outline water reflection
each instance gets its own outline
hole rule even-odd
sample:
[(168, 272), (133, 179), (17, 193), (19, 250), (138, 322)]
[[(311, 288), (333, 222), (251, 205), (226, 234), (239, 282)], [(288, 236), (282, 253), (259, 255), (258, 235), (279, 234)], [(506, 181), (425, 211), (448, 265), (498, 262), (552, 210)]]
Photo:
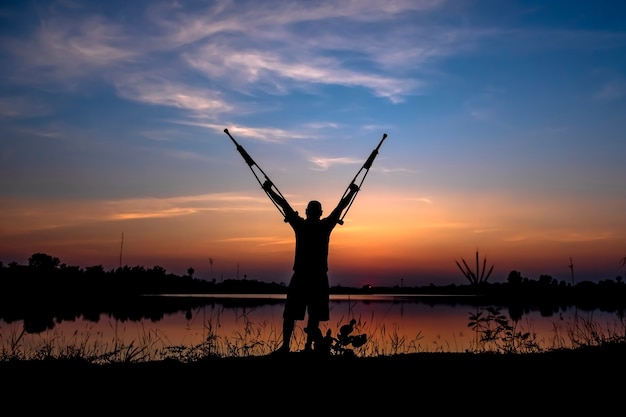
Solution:
[[(147, 315), (119, 315), (111, 311), (74, 317), (55, 317), (53, 325), (40, 332), (25, 331), (25, 320), (0, 321), (0, 347), (5, 352), (21, 352), (26, 356), (43, 351), (55, 356), (77, 351), (83, 357), (103, 357), (136, 355), (133, 359), (156, 360), (171, 356), (209, 353), (222, 356), (266, 355), (280, 345), (284, 295), (238, 295), (229, 295), (193, 297), (193, 301), (185, 307)], [(368, 343), (354, 350), (358, 356), (369, 356), (419, 352), (461, 352), (478, 349), (481, 345), (479, 335), (473, 328), (468, 327), (470, 318), (488, 307), (498, 308), (516, 333), (529, 333), (541, 349), (573, 347), (579, 342), (596, 334), (624, 334), (624, 323), (616, 313), (598, 310), (584, 310), (573, 307), (561, 307), (547, 311), (528, 307), (511, 314), (510, 308), (503, 306), (483, 306), (471, 297), (456, 297), (452, 300), (432, 296), (386, 295), (332, 295), (331, 300), (331, 320), (319, 326), (325, 334), (328, 329), (335, 335), (340, 327), (352, 319), (356, 319), (356, 333), (368, 335)], [(303, 322), (297, 322), (293, 350), (302, 349), (304, 341)], [(180, 300), (170, 305), (177, 305), (188, 296), (171, 296)]]

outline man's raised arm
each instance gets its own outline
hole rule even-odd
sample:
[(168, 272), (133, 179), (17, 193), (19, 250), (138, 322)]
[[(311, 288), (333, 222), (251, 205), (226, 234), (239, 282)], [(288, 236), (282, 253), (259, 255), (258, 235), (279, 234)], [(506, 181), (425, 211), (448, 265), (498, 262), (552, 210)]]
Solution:
[(293, 216), (297, 216), (297, 212), (295, 212), (286, 200), (273, 189), (273, 183), (268, 179), (263, 183), (262, 187), (275, 204), (281, 208), (283, 213), (285, 217), (285, 221)]
[(340, 219), (343, 211), (348, 207), (352, 200), (355, 194), (359, 191), (359, 187), (353, 182), (349, 185), (349, 191), (340, 201), (336, 208), (332, 212), (329, 216), (329, 218), (335, 218), (338, 223), (341, 223)]

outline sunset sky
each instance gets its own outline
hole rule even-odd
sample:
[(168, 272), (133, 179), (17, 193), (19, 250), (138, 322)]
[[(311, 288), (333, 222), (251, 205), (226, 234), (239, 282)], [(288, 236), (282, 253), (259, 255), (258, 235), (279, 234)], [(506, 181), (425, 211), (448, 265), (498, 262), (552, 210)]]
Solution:
[(626, 5), (615, 1), (481, 1), (477, 0), (239, 1), (147, 1), (2, 1), (0, 11), (0, 262), (26, 264), (32, 254), (41, 251), (77, 267), (160, 266), (180, 276), (194, 267), (196, 277), (206, 279), (243, 278), (287, 283), (292, 272), (294, 233), (265, 193), (223, 129), (227, 129), (302, 216), (308, 200), (319, 199), (328, 215), (384, 134), (388, 135), (343, 223), (333, 231), (329, 260), (331, 285), (364, 286), (467, 284), (454, 261), (473, 261), (476, 251), (495, 267), (489, 282), (504, 282), (512, 269), (533, 280), (545, 273), (565, 282), (610, 279), (626, 275), (620, 262), (626, 255)]

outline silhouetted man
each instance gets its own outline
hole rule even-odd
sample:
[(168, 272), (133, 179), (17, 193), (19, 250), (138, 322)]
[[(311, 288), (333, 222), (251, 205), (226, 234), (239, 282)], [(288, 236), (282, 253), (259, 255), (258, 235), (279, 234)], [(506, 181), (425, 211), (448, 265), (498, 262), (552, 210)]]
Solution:
[(292, 208), (286, 200), (272, 189), (272, 183), (268, 180), (263, 184), (263, 188), (274, 202), (283, 209), (285, 219), (291, 226), (295, 233), (295, 252), (292, 277), (288, 286), (286, 300), (283, 315), (283, 344), (275, 353), (289, 353), (290, 340), (295, 326), (295, 320), (304, 320), (305, 313), (308, 309), (308, 321), (305, 330), (307, 334), (305, 351), (312, 350), (313, 341), (319, 332), (319, 326), (320, 322), (329, 320), (329, 300), (328, 257), (330, 236), (333, 229), (340, 220), (342, 214), (359, 188), (356, 184), (350, 183), (349, 191), (341, 200), (335, 209), (325, 218), (321, 218), (323, 212), (320, 201), (313, 200), (308, 203), (306, 210), (306, 219), (301, 217)]

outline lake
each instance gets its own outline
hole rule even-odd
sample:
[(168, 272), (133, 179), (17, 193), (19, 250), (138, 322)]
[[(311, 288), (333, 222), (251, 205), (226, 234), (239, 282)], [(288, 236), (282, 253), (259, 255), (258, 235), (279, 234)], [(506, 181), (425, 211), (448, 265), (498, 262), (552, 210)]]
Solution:
[[(505, 306), (481, 306), (462, 296), (442, 302), (436, 296), (404, 295), (331, 295), (331, 320), (320, 324), (324, 334), (328, 329), (335, 337), (340, 327), (353, 319), (357, 320), (353, 335), (365, 335), (367, 342), (360, 347), (340, 346), (360, 356), (371, 356), (421, 352), (509, 351), (515, 353), (576, 347), (580, 344), (592, 344), (603, 338), (626, 334), (623, 318), (616, 312), (583, 309), (576, 307), (560, 307), (549, 311), (527, 308), (513, 320)], [(24, 332), (24, 322), (18, 320), (8, 323), (0, 319), (0, 347), (5, 356), (12, 353), (24, 359), (46, 356), (79, 356), (103, 362), (125, 360), (193, 359), (208, 354), (223, 356), (265, 355), (280, 346), (284, 295), (234, 295), (194, 295), (203, 301), (192, 308), (166, 314), (159, 318), (119, 319), (110, 314), (101, 313), (97, 319), (80, 317), (72, 320), (56, 318), (52, 328), (36, 333)], [(297, 321), (291, 350), (303, 349), (305, 321)], [(481, 319), (482, 331), (468, 326), (472, 316)], [(490, 316), (489, 307), (495, 308)], [(484, 336), (493, 336), (487, 341)]]

